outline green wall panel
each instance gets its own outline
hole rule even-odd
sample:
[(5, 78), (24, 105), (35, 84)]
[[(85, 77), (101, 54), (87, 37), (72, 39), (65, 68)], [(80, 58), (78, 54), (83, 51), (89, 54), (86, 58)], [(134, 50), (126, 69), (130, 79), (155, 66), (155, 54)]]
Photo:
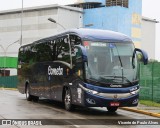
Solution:
[(17, 68), (17, 62), (18, 58), (16, 57), (5, 57), (7, 58), (3, 57), (0, 57), (0, 68)]
[(17, 88), (17, 85), (18, 81), (17, 76), (10, 76), (6, 77), (0, 77), (0, 87), (9, 88)]

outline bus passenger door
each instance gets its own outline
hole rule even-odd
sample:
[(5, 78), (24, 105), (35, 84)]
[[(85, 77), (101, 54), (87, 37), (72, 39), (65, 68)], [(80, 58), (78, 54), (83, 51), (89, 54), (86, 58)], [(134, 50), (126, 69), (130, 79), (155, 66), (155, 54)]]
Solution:
[(75, 104), (79, 105), (83, 104), (83, 92), (82, 90), (79, 86), (79, 84), (83, 84), (84, 74), (84, 68), (83, 57), (81, 48), (78, 46), (76, 46), (75, 49), (75, 56), (72, 56), (73, 64), (74, 77), (75, 77), (73, 81), (73, 86), (74, 84), (72, 91), (73, 89), (72, 93), (73, 92), (72, 96), (72, 100), (74, 103)]

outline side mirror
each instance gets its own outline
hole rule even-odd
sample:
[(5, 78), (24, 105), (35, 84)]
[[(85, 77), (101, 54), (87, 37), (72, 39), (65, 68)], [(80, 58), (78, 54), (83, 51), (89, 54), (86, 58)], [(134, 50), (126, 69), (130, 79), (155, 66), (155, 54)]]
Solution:
[(148, 54), (143, 50), (136, 48), (135, 49), (133, 54), (133, 58), (135, 58), (135, 54), (138, 52), (140, 52), (136, 55), (138, 55), (137, 58), (138, 56), (138, 60), (144, 63), (144, 65), (147, 65), (148, 63)]

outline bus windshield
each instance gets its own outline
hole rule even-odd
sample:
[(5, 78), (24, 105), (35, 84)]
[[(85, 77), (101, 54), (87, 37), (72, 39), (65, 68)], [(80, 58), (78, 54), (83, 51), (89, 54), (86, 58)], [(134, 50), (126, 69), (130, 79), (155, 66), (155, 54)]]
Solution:
[(98, 42), (88, 41), (84, 41), (84, 47), (86, 48), (88, 61), (85, 63), (85, 67), (86, 79), (95, 81), (100, 82), (114, 84), (129, 84), (133, 82), (137, 81), (137, 74), (138, 76), (137, 67), (137, 61), (136, 57), (134, 58), (133, 59), (134, 46), (132, 42)]

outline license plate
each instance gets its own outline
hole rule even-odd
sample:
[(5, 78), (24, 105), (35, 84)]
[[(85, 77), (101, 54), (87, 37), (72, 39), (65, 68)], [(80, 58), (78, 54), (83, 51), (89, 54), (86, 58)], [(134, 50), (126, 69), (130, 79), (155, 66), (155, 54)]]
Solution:
[(111, 101), (110, 106), (119, 106), (121, 104), (118, 102), (112, 102)]

